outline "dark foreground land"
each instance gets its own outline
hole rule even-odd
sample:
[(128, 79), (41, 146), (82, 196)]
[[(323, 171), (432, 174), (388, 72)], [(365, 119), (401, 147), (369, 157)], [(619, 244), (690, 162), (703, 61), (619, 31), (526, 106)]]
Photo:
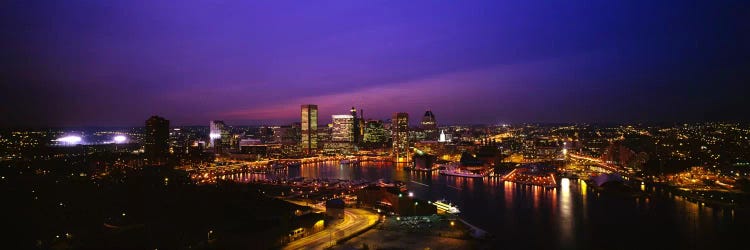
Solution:
[(301, 207), (276, 199), (267, 197), (259, 189), (247, 184), (221, 183), (217, 185), (199, 186), (190, 184), (186, 176), (180, 172), (165, 168), (156, 167), (130, 171), (112, 171), (104, 178), (93, 178), (71, 174), (61, 175), (50, 172), (31, 171), (21, 172), (8, 166), (4, 166), (0, 188), (3, 194), (2, 211), (4, 249), (168, 249), (209, 248), (222, 249), (231, 248), (260, 249), (277, 248), (282, 244), (288, 231), (308, 222), (320, 220), (320, 215), (294, 216), (294, 212)]

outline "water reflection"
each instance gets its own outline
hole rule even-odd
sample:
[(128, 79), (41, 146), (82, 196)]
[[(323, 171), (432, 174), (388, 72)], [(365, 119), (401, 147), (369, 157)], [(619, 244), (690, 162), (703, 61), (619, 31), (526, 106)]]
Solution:
[(587, 193), (588, 187), (585, 181), (579, 179), (577, 182), (580, 187), (581, 203), (582, 203), (581, 207), (583, 219), (585, 222), (588, 218), (588, 216), (587, 209), (588, 211), (587, 202), (588, 198)]
[(560, 222), (561, 242), (562, 246), (569, 247), (573, 240), (573, 229), (574, 225), (573, 210), (573, 198), (571, 193), (570, 184), (570, 180), (567, 178), (562, 178), (560, 185)]
[[(603, 233), (613, 231), (632, 237), (657, 237), (662, 241), (678, 241), (682, 239), (691, 239), (687, 244), (695, 243), (701, 239), (713, 239), (721, 236), (720, 232), (727, 232), (727, 225), (732, 225), (738, 217), (745, 218), (740, 212), (715, 210), (689, 201), (658, 188), (642, 186), (642, 190), (653, 195), (645, 198), (619, 197), (595, 192), (582, 180), (561, 179), (559, 188), (549, 189), (513, 183), (487, 177), (474, 179), (441, 175), (436, 172), (414, 172), (389, 164), (377, 164), (365, 163), (342, 165), (336, 162), (306, 164), (298, 168), (291, 168), (285, 172), (264, 174), (246, 173), (227, 175), (228, 179), (245, 182), (267, 178), (297, 178), (367, 180), (374, 181), (379, 179), (403, 181), (416, 197), (427, 200), (445, 199), (457, 205), (462, 212), (461, 217), (495, 235), (498, 242), (535, 242), (533, 246), (519, 246), (525, 248), (595, 248), (614, 240), (622, 240), (622, 235)], [(582, 243), (592, 241), (602, 244), (586, 245)], [(552, 239), (538, 242), (539, 236)]]

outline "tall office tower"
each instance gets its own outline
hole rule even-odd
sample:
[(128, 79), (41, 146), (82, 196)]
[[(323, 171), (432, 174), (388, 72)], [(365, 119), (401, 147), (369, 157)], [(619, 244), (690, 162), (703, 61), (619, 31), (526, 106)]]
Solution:
[(351, 112), (352, 120), (352, 140), (353, 144), (357, 145), (360, 141), (360, 122), (358, 117), (357, 116), (357, 110), (353, 106), (350, 111)]
[(214, 148), (218, 147), (221, 148), (225, 144), (229, 143), (229, 136), (228, 131), (224, 122), (219, 120), (212, 120), (209, 125), (210, 129), (209, 136), (210, 141), (208, 146)]
[(145, 127), (144, 150), (147, 159), (151, 162), (155, 162), (159, 163), (164, 161), (169, 152), (169, 121), (159, 116), (151, 116), (146, 122)]
[(365, 131), (365, 125), (366, 121), (365, 121), (363, 113), (363, 109), (360, 109), (360, 114), (359, 112), (360, 117), (359, 122), (359, 142), (363, 142), (364, 135)]
[(332, 139), (330, 140), (333, 142), (350, 142), (348, 143), (354, 142), (354, 129), (353, 131), (354, 123), (354, 117), (351, 115), (332, 115), (332, 130), (331, 135)]
[(421, 128), (424, 133), (425, 140), (428, 140), (432, 141), (437, 140), (439, 135), (437, 130), (437, 126), (435, 117), (431, 110), (427, 110), (424, 115), (421, 122)]
[(393, 114), (392, 121), (391, 131), (392, 137), (392, 148), (393, 156), (395, 157), (397, 162), (408, 162), (409, 148), (408, 129), (409, 131), (408, 113), (399, 112)]
[(310, 154), (317, 151), (318, 145), (317, 125), (318, 121), (318, 109), (317, 105), (307, 104), (309, 105), (301, 105), (301, 147), (302, 151), (306, 154)]
[(384, 127), (383, 120), (369, 120), (365, 123), (364, 130), (364, 134), (362, 142), (372, 144), (380, 146), (384, 146), (383, 144), (387, 142), (388, 138), (387, 130)]

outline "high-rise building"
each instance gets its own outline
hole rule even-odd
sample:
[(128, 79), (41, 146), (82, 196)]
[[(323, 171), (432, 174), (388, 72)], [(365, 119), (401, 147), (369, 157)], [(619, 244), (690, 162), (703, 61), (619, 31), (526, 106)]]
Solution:
[(362, 138), (362, 135), (363, 119), (358, 117), (357, 114), (357, 110), (353, 106), (350, 111), (353, 118), (352, 127), (352, 142), (356, 145), (360, 143)]
[(318, 109), (317, 105), (307, 104), (309, 105), (301, 105), (301, 147), (303, 152), (307, 154), (314, 153), (318, 148), (318, 138), (317, 133), (318, 129), (317, 125), (318, 121)]
[(362, 142), (364, 137), (365, 126), (365, 122), (363, 109), (360, 109), (360, 114), (359, 112), (360, 117), (358, 120), (359, 129), (358, 134), (359, 137), (358, 142)]
[(229, 130), (224, 122), (219, 120), (210, 121), (209, 127), (210, 129), (209, 136), (210, 142), (209, 147), (220, 148), (226, 148), (229, 146), (230, 142)]
[(383, 144), (387, 142), (389, 136), (385, 128), (382, 120), (368, 120), (365, 124), (364, 128), (364, 132), (363, 141), (364, 143), (376, 145), (380, 146), (384, 146)]
[(431, 110), (427, 110), (424, 115), (421, 122), (421, 128), (424, 133), (424, 139), (426, 140), (430, 140), (434, 141), (439, 139), (438, 137), (439, 135), (437, 130), (437, 126), (435, 117)]
[(393, 155), (396, 159), (397, 162), (409, 162), (408, 156), (409, 154), (409, 136), (408, 132), (409, 128), (408, 117), (408, 113), (399, 112), (393, 114), (392, 121), (391, 129), (392, 139), (392, 149)]
[(317, 137), (318, 145), (319, 145), (330, 142), (331, 140), (331, 127), (327, 126), (321, 126), (323, 127), (318, 127), (317, 132)]
[(354, 117), (351, 115), (332, 115), (332, 132), (331, 134), (333, 142), (354, 142)]
[(184, 131), (180, 128), (174, 128), (170, 129), (169, 136), (170, 137), (169, 142), (170, 147), (173, 154), (187, 154), (189, 150), (191, 142), (188, 131)]
[(288, 126), (277, 126), (273, 127), (273, 144), (280, 145), (281, 149), (281, 156), (286, 157), (293, 157), (300, 156), (301, 151), (300, 134), (301, 123), (295, 122)]
[(169, 153), (169, 121), (159, 116), (151, 116), (146, 122), (145, 127), (144, 150), (147, 159), (151, 162), (163, 162)]
[(300, 123), (292, 123), (291, 125), (285, 126), (279, 126), (273, 127), (273, 143), (278, 143), (288, 145), (294, 144), (299, 145), (300, 143)]

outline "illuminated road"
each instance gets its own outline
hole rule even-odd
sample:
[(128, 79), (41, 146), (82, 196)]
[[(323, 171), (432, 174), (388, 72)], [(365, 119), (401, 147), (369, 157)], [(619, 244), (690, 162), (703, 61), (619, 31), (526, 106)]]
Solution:
[(605, 169), (614, 172), (624, 172), (621, 170), (617, 167), (613, 165), (604, 163), (601, 159), (583, 156), (581, 155), (577, 155), (572, 153), (568, 153), (568, 155), (572, 158), (586, 160), (596, 163), (596, 164)]
[(310, 203), (304, 201), (292, 199), (285, 199), (282, 197), (278, 197), (276, 198), (282, 199), (290, 203), (291, 203), (302, 206), (308, 206), (310, 207), (317, 212), (325, 212), (325, 207), (320, 203), (316, 204)]
[(378, 220), (378, 215), (363, 209), (346, 208), (344, 218), (340, 223), (327, 228), (319, 232), (292, 242), (283, 249), (324, 249), (332, 246), (335, 241), (339, 239), (344, 238), (365, 229), (370, 226), (375, 224)]

